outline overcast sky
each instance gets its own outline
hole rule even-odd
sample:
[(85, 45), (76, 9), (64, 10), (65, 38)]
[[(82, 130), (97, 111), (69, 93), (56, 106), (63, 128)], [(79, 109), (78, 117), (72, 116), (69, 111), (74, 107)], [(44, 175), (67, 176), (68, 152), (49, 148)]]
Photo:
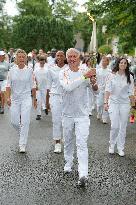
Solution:
[[(16, 9), (16, 4), (14, 0), (10, 1), (12, 0), (7, 0), (5, 5), (4, 9), (7, 13), (8, 15), (13, 16), (17, 14), (18, 14), (17, 7)], [(78, 4), (80, 4), (80, 5), (78, 9), (78, 10), (83, 11), (84, 11), (84, 7), (83, 9), (82, 4), (83, 4), (88, 0), (77, 0)]]

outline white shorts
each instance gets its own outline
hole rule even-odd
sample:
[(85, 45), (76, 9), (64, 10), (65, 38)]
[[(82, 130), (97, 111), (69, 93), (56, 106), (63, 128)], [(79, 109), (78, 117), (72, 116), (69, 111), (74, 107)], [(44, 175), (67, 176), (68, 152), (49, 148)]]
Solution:
[(2, 92), (6, 91), (7, 80), (2, 80), (4, 81), (0, 81), (0, 91)]

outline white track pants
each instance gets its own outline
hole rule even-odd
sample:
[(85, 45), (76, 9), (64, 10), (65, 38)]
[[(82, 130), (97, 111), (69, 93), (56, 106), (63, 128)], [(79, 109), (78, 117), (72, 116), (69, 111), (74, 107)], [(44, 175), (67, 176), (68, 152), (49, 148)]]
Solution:
[(53, 139), (56, 140), (60, 140), (62, 137), (62, 96), (60, 95), (51, 94), (50, 97), (50, 103), (52, 116), (53, 130)]
[(110, 139), (110, 144), (111, 146), (115, 146), (115, 144), (117, 144), (117, 148), (118, 150), (122, 150), (124, 149), (126, 134), (126, 130), (128, 119), (128, 117), (130, 109), (130, 105), (128, 104), (110, 104), (109, 109), (109, 114), (111, 122)]
[(47, 90), (38, 90), (36, 91), (37, 105), (37, 115), (41, 115), (41, 109), (42, 107), (46, 109), (46, 96)]
[(100, 115), (102, 115), (102, 120), (106, 120), (107, 121), (108, 120), (108, 116), (109, 116), (107, 111), (104, 110), (104, 93), (103, 92), (99, 92), (99, 94), (97, 96), (97, 113)]
[(26, 145), (27, 143), (28, 134), (30, 121), (30, 114), (32, 105), (32, 101), (31, 96), (30, 98), (24, 99), (20, 102), (16, 102), (12, 101), (11, 108), (10, 107), (11, 113), (11, 122), (13, 126), (18, 132), (20, 137), (19, 141), (19, 145)]
[(74, 139), (73, 135), (75, 131), (76, 139), (77, 152), (78, 162), (78, 166), (79, 178), (83, 177), (83, 176), (87, 177), (88, 175), (88, 151), (87, 142), (89, 134), (89, 129), (90, 121), (88, 117), (75, 118), (63, 117), (62, 123), (63, 125), (64, 146), (64, 156), (66, 163), (67, 169), (70, 170), (73, 164), (74, 145)]

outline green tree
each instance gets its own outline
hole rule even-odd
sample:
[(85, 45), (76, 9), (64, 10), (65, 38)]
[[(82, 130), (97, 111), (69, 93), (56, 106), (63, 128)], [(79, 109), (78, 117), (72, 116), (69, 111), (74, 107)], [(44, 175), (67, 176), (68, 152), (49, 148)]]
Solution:
[(111, 54), (112, 54), (112, 50), (111, 46), (107, 45), (104, 45), (100, 46), (98, 50), (100, 54), (101, 53), (106, 55), (110, 53)]
[(74, 30), (75, 34), (77, 33), (81, 33), (81, 36), (84, 41), (84, 51), (87, 51), (88, 50), (88, 46), (90, 42), (91, 38), (92, 28), (92, 24), (89, 19), (86, 13), (78, 13), (76, 17), (75, 17), (73, 22), (74, 26)]
[(46, 50), (46, 51), (49, 50), (54, 47), (58, 49), (61, 49), (66, 50), (70, 47), (74, 46), (74, 41), (73, 28), (72, 23), (66, 20), (61, 21), (60, 19), (56, 20), (55, 18), (45, 17), (40, 17), (38, 18), (34, 16), (27, 16), (21, 17), (21, 16), (17, 18), (16, 19), (16, 23), (14, 24), (13, 31), (12, 42), (13, 40), (14, 47), (19, 47), (23, 48), (28, 51), (32, 50), (34, 48), (38, 48), (36, 49), (42, 48)]
[(6, 1), (7, 0), (1, 0), (0, 3), (0, 14), (4, 12), (1, 11), (3, 11), (3, 7)]
[(75, 17), (77, 13), (75, 9), (75, 8), (78, 4), (77, 5), (77, 1), (73, 0), (58, 0), (58, 2), (57, 0), (55, 4), (54, 2), (53, 9), (53, 16), (54, 14), (57, 18), (72, 19), (74, 18), (72, 17)]
[(0, 32), (2, 30), (4, 25), (3, 18), (4, 13), (3, 12), (3, 7), (5, 3), (5, 0), (1, 0), (0, 3)]
[(48, 0), (22, 0), (22, 1), (17, 3), (18, 8), (20, 13), (20, 15), (24, 16), (31, 15), (39, 17), (50, 16), (51, 16), (52, 10), (50, 5), (48, 1)]
[(7, 15), (3, 10), (4, 5), (6, 2), (5, 0), (1, 0), (0, 3), (0, 48), (8, 48), (12, 45), (10, 44), (11, 42), (11, 18), (8, 16)]
[(88, 7), (88, 11), (92, 12), (96, 17), (97, 19), (101, 19), (101, 21), (103, 25), (107, 25), (107, 35), (111, 37), (115, 35), (119, 37), (119, 47), (121, 47), (123, 52), (128, 52), (135, 47), (136, 47), (136, 34), (135, 36), (136, 30), (136, 26), (135, 22), (136, 16), (136, 5), (135, 0), (105, 0), (107, 1), (90, 0), (87, 5)]

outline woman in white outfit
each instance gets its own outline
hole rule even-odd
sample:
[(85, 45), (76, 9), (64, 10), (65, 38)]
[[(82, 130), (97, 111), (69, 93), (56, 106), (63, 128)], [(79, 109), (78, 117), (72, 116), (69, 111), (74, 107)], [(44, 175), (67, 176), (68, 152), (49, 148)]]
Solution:
[(130, 101), (133, 101), (134, 89), (134, 83), (133, 78), (130, 74), (129, 69), (129, 65), (127, 59), (123, 58), (120, 58), (117, 63), (115, 68), (108, 81), (106, 85), (105, 94), (104, 106), (106, 111), (108, 110), (111, 122), (110, 139), (109, 143), (110, 143), (109, 149), (109, 153), (112, 154), (114, 153), (114, 150), (116, 143), (119, 156), (124, 156), (124, 149), (126, 134), (126, 130), (130, 108)]
[(37, 67), (36, 68), (34, 71), (35, 78), (37, 86), (36, 96), (37, 98), (37, 115), (36, 120), (41, 120), (41, 108), (43, 107), (44, 110), (47, 116), (48, 112), (48, 109), (46, 107), (46, 102), (47, 86), (47, 79), (48, 67), (46, 62), (46, 58), (45, 55), (41, 55), (40, 57), (39, 55), (39, 63), (37, 63)]
[(79, 66), (80, 64), (80, 52), (73, 48), (67, 50), (66, 55), (68, 63), (68, 67), (67, 67), (60, 72), (60, 82), (64, 90), (63, 96), (63, 100), (62, 123), (63, 128), (64, 146), (64, 156), (66, 163), (64, 167), (64, 172), (68, 172), (68, 173), (72, 171), (73, 160), (74, 146), (74, 139), (73, 134), (77, 135), (76, 136), (76, 142), (77, 150), (78, 164), (79, 180), (78, 182), (79, 186), (85, 186), (88, 175), (88, 154), (87, 141), (89, 133), (89, 129), (90, 121), (89, 116), (88, 93), (88, 88), (97, 90), (98, 88), (94, 80), (92, 85), (90, 83), (90, 79), (86, 79), (94, 75), (94, 69), (87, 71)]
[[(92, 113), (95, 108), (96, 102), (96, 97), (97, 97), (96, 93), (92, 92), (92, 90), (90, 89), (88, 89), (88, 93), (89, 103), (89, 116), (92, 116), (94, 114)], [(89, 57), (86, 61), (87, 70), (92, 69), (96, 69), (94, 68), (93, 67), (93, 60), (90, 58)], [(96, 78), (96, 75), (94, 75), (94, 78)]]
[(105, 125), (108, 121), (108, 112), (104, 110), (104, 96), (106, 81), (111, 72), (111, 71), (108, 67), (109, 63), (109, 59), (108, 58), (104, 56), (103, 58), (102, 56), (101, 66), (97, 71), (96, 75), (97, 77), (97, 82), (99, 89), (99, 94), (97, 96), (97, 119), (101, 119), (102, 117), (102, 121)]
[(7, 91), (7, 103), (10, 107), (11, 115), (11, 122), (15, 129), (18, 131), (19, 135), (19, 148), (20, 152), (25, 152), (25, 150), (27, 142), (29, 128), (30, 120), (30, 113), (32, 105), (31, 91), (32, 89), (34, 107), (36, 107), (36, 91), (33, 73), (32, 69), (27, 67), (26, 65), (27, 61), (27, 55), (25, 51), (21, 49), (18, 49), (16, 53), (16, 65), (12, 67), (8, 74), (8, 79), (6, 91)]
[(61, 152), (61, 148), (62, 130), (62, 96), (63, 90), (61, 85), (60, 84), (59, 79), (59, 75), (60, 71), (64, 69), (67, 65), (66, 63), (65, 65), (65, 55), (63, 51), (58, 51), (56, 54), (56, 63), (55, 65), (51, 65), (48, 70), (48, 91), (50, 95), (50, 103), (52, 116), (53, 128), (53, 138), (55, 142), (55, 147), (54, 151), (55, 153), (59, 153)]

